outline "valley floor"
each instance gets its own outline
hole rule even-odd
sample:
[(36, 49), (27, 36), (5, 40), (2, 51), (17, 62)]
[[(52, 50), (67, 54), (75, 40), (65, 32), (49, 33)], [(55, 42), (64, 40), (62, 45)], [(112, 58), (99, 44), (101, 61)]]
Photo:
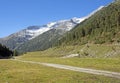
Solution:
[(51, 67), (62, 69), (70, 70), (75, 71), (87, 73), (99, 75), (104, 75), (105, 76), (112, 77), (120, 79), (120, 73), (116, 72), (112, 72), (100, 70), (91, 69), (85, 68), (83, 68), (71, 66), (58, 64), (47, 63), (43, 63), (31, 61), (27, 61), (16, 59), (14, 59), (14, 60), (26, 63), (37, 64), (46, 66)]
[(0, 77), (1, 75), (0, 79), (0, 83), (99, 83), (97, 82), (102, 83), (119, 83), (120, 81), (120, 79), (115, 78), (111, 77), (104, 76), (100, 75), (96, 75), (90, 74), (79, 72), (67, 70), (54, 68), (36, 64), (26, 63), (21, 62), (12, 60), (0, 60)]
[[(120, 83), (120, 78), (119, 80), (120, 74), (120, 49), (119, 45), (91, 45), (87, 46), (85, 45), (83, 46), (69, 46), (65, 47), (51, 48), (47, 50), (43, 51), (33, 52), (29, 52), (21, 56), (15, 57), (15, 59), (0, 60), (0, 83)], [(72, 54), (77, 54), (79, 55), (74, 57), (60, 58), (62, 57), (71, 55)], [(95, 75), (97, 74), (103, 74), (101, 75)], [(92, 73), (92, 74), (90, 73), (91, 71)], [(83, 69), (82, 71), (80, 70)], [(101, 70), (103, 71), (98, 71)]]

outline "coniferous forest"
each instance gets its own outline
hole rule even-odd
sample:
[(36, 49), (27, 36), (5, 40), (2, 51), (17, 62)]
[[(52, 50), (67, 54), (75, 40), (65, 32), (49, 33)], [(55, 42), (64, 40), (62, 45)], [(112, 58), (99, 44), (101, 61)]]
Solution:
[(62, 38), (57, 42), (59, 45), (63, 44), (67, 45), (65, 44), (80, 44), (93, 43), (97, 44), (110, 43), (119, 43), (120, 41), (120, 35), (119, 37), (120, 33), (120, 1), (118, 0), (116, 0), (116, 1), (103, 8), (92, 16), (87, 19), (78, 25), (72, 30), (70, 31)]
[(5, 46), (0, 44), (0, 59), (9, 58), (12, 56), (13, 56), (13, 52), (10, 50), (8, 50), (10, 49)]

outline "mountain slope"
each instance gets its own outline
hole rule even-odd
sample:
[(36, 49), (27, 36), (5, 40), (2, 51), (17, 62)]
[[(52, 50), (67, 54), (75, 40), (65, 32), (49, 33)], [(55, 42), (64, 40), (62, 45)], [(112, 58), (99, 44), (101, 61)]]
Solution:
[(71, 44), (75, 45), (79, 44), (92, 43), (98, 44), (107, 43), (119, 43), (120, 41), (120, 35), (119, 37), (120, 33), (120, 1), (116, 1), (103, 8), (99, 11), (97, 12), (93, 15), (81, 23), (69, 32), (61, 39), (60, 38), (59, 43), (67, 45), (65, 44)]
[[(51, 46), (51, 42), (53, 41), (57, 41), (55, 40), (59, 39), (59, 37), (68, 31), (69, 31), (78, 24), (85, 20), (86, 19), (90, 17), (95, 13), (104, 7), (102, 6), (100, 7), (96, 10), (92, 12), (92, 13), (87, 16), (81, 18), (77, 18), (75, 17), (71, 19), (67, 20), (63, 20), (55, 22), (52, 22), (42, 26), (31, 26), (25, 29), (11, 35), (5, 38), (1, 38), (0, 40), (0, 44), (1, 43), (7, 46), (11, 49), (13, 50), (15, 49), (19, 49), (23, 47), (24, 49), (24, 45), (29, 41), (33, 39), (36, 40), (37, 39), (38, 41), (38, 38), (35, 38), (41, 35), (43, 36), (42, 34), (48, 31), (49, 31), (50, 31), (50, 33), (48, 32), (49, 34), (50, 35), (55, 35), (57, 34), (57, 36), (53, 36), (52, 39), (50, 42), (49, 39), (50, 41), (51, 37), (50, 38), (46, 37), (43, 37), (48, 39), (46, 39), (40, 38), (39, 41), (41, 42), (48, 41), (49, 41), (48, 43), (49, 44), (45, 43), (48, 45), (44, 45), (44, 43), (41, 45), (40, 43), (41, 47), (39, 45), (39, 48), (35, 50), (43, 49), (47, 48)], [(36, 46), (38, 44), (36, 41), (36, 45), (35, 42), (35, 40), (33, 45), (35, 44)], [(52, 33), (50, 30), (55, 31), (53, 32)], [(59, 34), (59, 31), (60, 31), (61, 34)], [(56, 32), (58, 32), (58, 35), (57, 33), (53, 33)], [(58, 28), (59, 30), (57, 30)], [(29, 45), (28, 43), (27, 45)], [(52, 30), (53, 29), (55, 30)], [(45, 46), (47, 47), (44, 47)]]
[(52, 27), (52, 29), (46, 32), (31, 40), (25, 43), (24, 43), (17, 48), (18, 51), (21, 52), (35, 51), (40, 50), (44, 50), (51, 47), (55, 45), (57, 41), (58, 40), (67, 32), (69, 31), (78, 24), (85, 20), (86, 19), (90, 17), (95, 13), (103, 8), (103, 6), (100, 6), (100, 7), (88, 15), (84, 17), (80, 18), (77, 18), (75, 17), (69, 20), (64, 20), (52, 23), (49, 24), (54, 24)]
[(16, 33), (10, 35), (10, 36), (3, 38), (0, 39), (0, 44), (1, 42), (4, 46), (5, 45), (11, 49), (14, 49), (18, 46), (25, 42), (30, 40), (35, 37), (51, 29), (49, 27), (41, 26), (42, 27), (38, 26), (31, 26), (26, 29), (20, 31)]
[(64, 31), (59, 29), (60, 30), (52, 29), (50, 30), (47, 32), (46, 32), (41, 35), (40, 35), (37, 37), (27, 42), (26, 42), (20, 46), (15, 50), (17, 50), (21, 53), (31, 51), (44, 50), (52, 46), (52, 44), (53, 44), (57, 41), (54, 41), (61, 37), (62, 34), (65, 33)]
[(19, 46), (16, 50), (18, 50), (20, 52), (37, 51), (35, 50), (44, 50), (50, 47), (52, 47), (53, 44), (65, 33), (70, 30), (80, 22), (78, 19), (79, 18), (74, 18), (70, 20), (61, 21), (57, 22), (53, 27), (55, 27), (50, 30), (40, 35), (33, 39), (28, 41), (29, 42), (26, 42)]
[[(4, 44), (5, 45), (11, 49), (13, 49), (11, 50), (15, 49), (22, 44), (32, 39), (33, 39), (38, 36), (44, 33), (45, 32), (55, 28), (59, 28), (63, 27), (63, 29), (65, 29), (67, 31), (71, 30), (73, 27), (83, 20), (85, 19), (78, 18), (74, 18), (74, 20), (70, 19), (71, 20), (63, 20), (56, 22), (52, 22), (42, 26), (33, 26), (27, 27), (27, 28), (16, 33), (10, 35), (10, 36), (3, 38), (0, 39), (0, 43)], [(64, 28), (65, 27), (67, 28)]]

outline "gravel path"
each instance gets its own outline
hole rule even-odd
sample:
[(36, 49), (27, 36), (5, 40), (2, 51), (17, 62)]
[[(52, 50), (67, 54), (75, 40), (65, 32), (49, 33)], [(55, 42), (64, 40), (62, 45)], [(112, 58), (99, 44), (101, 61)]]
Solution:
[(83, 68), (71, 66), (58, 64), (46, 63), (37, 62), (31, 61), (27, 61), (15, 59), (14, 60), (27, 63), (36, 64), (47, 66), (56, 68), (69, 70), (81, 72), (92, 74), (98, 75), (102, 75), (110, 77), (112, 77), (120, 79), (120, 73), (116, 72), (105, 71), (103, 70), (98, 70), (86, 68)]

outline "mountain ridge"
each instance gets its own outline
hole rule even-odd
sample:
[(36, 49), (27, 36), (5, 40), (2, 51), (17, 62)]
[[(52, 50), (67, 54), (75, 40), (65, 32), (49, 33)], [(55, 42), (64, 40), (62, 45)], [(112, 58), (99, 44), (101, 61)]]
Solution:
[[(12, 34), (4, 38), (0, 38), (0, 43), (2, 43), (2, 44), (7, 46), (11, 49), (14, 49), (18, 46), (36, 37), (44, 33), (45, 32), (57, 27), (59, 30), (61, 28), (62, 29), (60, 26), (63, 25), (67, 26), (63, 28), (64, 29), (66, 29), (68, 31), (72, 29), (76, 24), (79, 24), (72, 21), (71, 20), (71, 19), (68, 20), (61, 20), (56, 22), (52, 22), (45, 25), (39, 26), (30, 26), (25, 29), (22, 30)], [(77, 20), (81, 19), (79, 18), (75, 19)], [(66, 25), (67, 22), (68, 25)]]
[[(11, 49), (13, 50), (17, 48), (22, 44), (24, 44), (26, 42), (31, 40), (44, 33), (50, 30), (55, 29), (56, 29), (57, 32), (58, 30), (58, 34), (60, 30), (61, 33), (62, 34), (65, 32), (69, 31), (73, 28), (78, 24), (80, 23), (91, 16), (102, 8), (103, 7), (99, 7), (99, 8), (91, 13), (91, 14), (84, 17), (79, 18), (75, 17), (71, 19), (66, 20), (62, 20), (54, 22), (51, 22), (45, 25), (39, 26), (30, 26), (25, 29), (22, 30), (16, 33), (10, 35), (10, 36), (3, 38), (0, 39), (0, 43), (2, 43), (2, 44), (7, 46)], [(62, 29), (63, 32), (61, 32)], [(58, 35), (60, 35), (59, 33)]]

